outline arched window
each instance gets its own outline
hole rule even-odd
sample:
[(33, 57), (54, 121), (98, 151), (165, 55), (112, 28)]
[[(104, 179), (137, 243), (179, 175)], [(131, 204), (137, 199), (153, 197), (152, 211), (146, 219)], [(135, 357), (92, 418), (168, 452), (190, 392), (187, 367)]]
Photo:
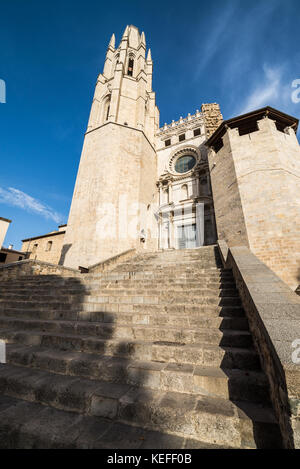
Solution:
[(189, 199), (188, 198), (188, 186), (189, 185), (186, 184), (182, 185), (181, 190), (182, 201), (183, 200)]
[(133, 56), (129, 56), (128, 65), (127, 75), (129, 76), (133, 76), (134, 62), (134, 58)]

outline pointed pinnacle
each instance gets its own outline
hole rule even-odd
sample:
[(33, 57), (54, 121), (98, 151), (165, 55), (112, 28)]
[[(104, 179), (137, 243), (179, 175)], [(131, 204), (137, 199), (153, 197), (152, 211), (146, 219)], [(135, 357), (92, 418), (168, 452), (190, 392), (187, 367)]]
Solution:
[(128, 36), (129, 30), (129, 26), (127, 25), (123, 34), (123, 35), (122, 39), (126, 38)]
[(151, 51), (151, 49), (149, 48), (147, 56), (147, 62), (152, 62)]
[(146, 41), (144, 32), (143, 31), (140, 38), (140, 42), (146, 46)]
[(115, 47), (115, 34), (113, 33), (110, 40), (109, 45), (110, 46), (114, 49)]

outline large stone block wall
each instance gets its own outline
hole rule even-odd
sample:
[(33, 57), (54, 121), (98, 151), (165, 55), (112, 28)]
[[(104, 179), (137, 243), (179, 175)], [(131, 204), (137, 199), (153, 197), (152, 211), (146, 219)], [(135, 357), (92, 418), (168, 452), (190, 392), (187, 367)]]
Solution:
[[(86, 135), (75, 187), (64, 244), (61, 262), (68, 267), (89, 266), (130, 249), (140, 247), (139, 229), (147, 230), (139, 210), (146, 210), (156, 193), (156, 153), (142, 131), (113, 123), (108, 123)], [(148, 237), (144, 247), (153, 247), (152, 239)]]
[(227, 133), (223, 138), (224, 146), (216, 153), (211, 150), (208, 154), (211, 181), (213, 196), (218, 238), (226, 241), (230, 246), (241, 245), (248, 245), (248, 238), (245, 221), (237, 178), (234, 161), (231, 152), (230, 143)]
[(238, 129), (228, 129), (223, 137), (223, 147), (216, 153), (210, 150), (209, 157), (219, 240), (224, 238), (230, 246), (248, 244), (252, 251), (273, 270), (294, 290), (299, 286), (300, 258), (300, 169), (300, 151), (298, 142), (294, 131), (290, 129), (288, 134), (278, 131), (274, 121), (267, 118), (258, 121), (258, 131), (240, 137)]

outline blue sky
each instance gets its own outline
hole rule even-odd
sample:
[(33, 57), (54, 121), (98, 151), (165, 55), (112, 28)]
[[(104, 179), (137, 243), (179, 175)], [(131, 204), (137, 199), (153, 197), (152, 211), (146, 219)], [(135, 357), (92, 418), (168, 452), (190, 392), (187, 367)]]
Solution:
[(111, 35), (114, 31), (118, 43), (126, 24), (133, 24), (145, 31), (147, 46), (151, 47), (154, 64), (154, 77), (153, 84), (161, 114), (161, 125), (201, 108), (202, 102), (219, 102), (225, 119), (268, 104), (300, 118), (300, 103), (292, 103), (292, 82), (300, 78), (300, 0), (210, 0), (191, 0), (185, 3), (174, 0), (144, 2), (132, 0), (115, 0), (107, 8), (101, 0), (46, 0), (42, 2), (37, 0), (0, 0), (1, 23), (0, 36), (0, 79), (6, 82), (6, 104), (0, 104), (0, 216), (13, 219), (6, 238), (5, 245), (12, 243), (17, 250), (21, 247), (21, 239), (54, 230), (61, 223), (66, 223), (97, 74), (102, 71), (106, 49)]

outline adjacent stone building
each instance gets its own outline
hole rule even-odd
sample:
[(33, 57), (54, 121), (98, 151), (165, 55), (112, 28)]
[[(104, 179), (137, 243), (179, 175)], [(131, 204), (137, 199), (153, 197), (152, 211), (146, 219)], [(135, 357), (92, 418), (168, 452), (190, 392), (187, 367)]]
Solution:
[(36, 259), (47, 262), (55, 264), (59, 264), (61, 260), (61, 255), (65, 232), (66, 225), (60, 225), (57, 231), (54, 231), (47, 234), (29, 238), (22, 240), (22, 252), (26, 254), (26, 258), (31, 259)]

